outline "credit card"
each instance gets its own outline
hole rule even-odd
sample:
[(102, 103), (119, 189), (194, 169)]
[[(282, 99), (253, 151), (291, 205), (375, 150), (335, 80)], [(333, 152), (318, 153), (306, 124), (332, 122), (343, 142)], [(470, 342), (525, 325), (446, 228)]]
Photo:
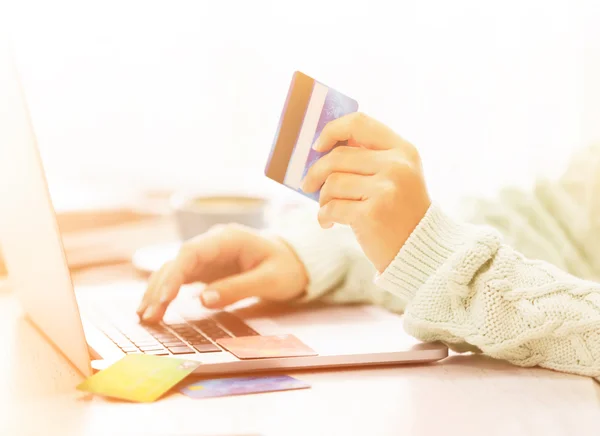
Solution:
[(231, 337), (218, 339), (217, 343), (226, 349), (240, 359), (253, 359), (266, 358), (289, 357), (312, 356), (317, 355), (317, 353), (293, 335), (287, 334), (286, 335), (264, 336)]
[(300, 190), (301, 182), (309, 168), (321, 157), (327, 153), (319, 153), (311, 148), (314, 143), (327, 123), (343, 116), (358, 111), (358, 105), (356, 101), (300, 72), (295, 72), (291, 83), (277, 129), (274, 141), (265, 170), (265, 175), (271, 179), (292, 189), (318, 202), (319, 192), (307, 194)]
[(289, 376), (259, 376), (257, 377), (244, 377), (204, 380), (193, 383), (181, 389), (180, 392), (195, 399), (239, 395), (268, 392), (310, 388), (309, 384)]
[(78, 390), (89, 392), (100, 395), (135, 402), (152, 402), (156, 400), (200, 366), (200, 362), (158, 356), (139, 354), (134, 354), (126, 356), (107, 368), (93, 375), (77, 386)]

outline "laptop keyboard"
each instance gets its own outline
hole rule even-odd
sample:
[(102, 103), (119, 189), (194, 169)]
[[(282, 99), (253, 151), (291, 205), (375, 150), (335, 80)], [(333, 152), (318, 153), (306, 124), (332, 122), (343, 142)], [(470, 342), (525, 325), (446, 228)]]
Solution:
[(206, 353), (219, 352), (223, 350), (215, 343), (218, 339), (228, 337), (255, 336), (259, 334), (236, 316), (228, 312), (219, 312), (211, 316), (197, 319), (188, 319), (174, 323), (164, 323), (148, 325), (132, 322), (130, 318), (121, 322), (117, 319), (108, 324), (98, 326), (125, 354), (175, 355), (195, 353)]

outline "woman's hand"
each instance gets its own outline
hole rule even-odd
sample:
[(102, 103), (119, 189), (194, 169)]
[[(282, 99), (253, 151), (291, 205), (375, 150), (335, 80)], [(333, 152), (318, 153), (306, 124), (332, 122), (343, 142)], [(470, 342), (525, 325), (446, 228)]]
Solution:
[[(384, 272), (427, 211), (431, 203), (426, 188), (419, 155), (415, 148), (385, 125), (361, 113), (353, 113), (333, 121), (326, 125), (314, 146), (315, 150), (322, 152), (332, 151), (320, 159), (309, 169), (302, 186), (303, 191), (310, 193), (320, 190), (319, 224), (324, 228), (329, 228), (335, 223), (344, 224), (351, 227), (366, 256), (370, 259), (379, 272)], [(337, 142), (347, 141), (347, 145), (335, 147)]]
[(183, 244), (178, 256), (172, 261), (167, 263), (150, 278), (148, 287), (137, 312), (141, 319), (146, 322), (157, 322), (162, 318), (169, 304), (176, 296), (182, 285), (195, 282), (206, 283), (206, 288), (201, 295), (202, 304), (210, 308), (222, 308), (244, 298), (256, 296), (271, 300), (280, 301), (290, 300), (299, 296), (303, 293), (308, 283), (308, 276), (303, 264), (292, 249), (281, 239), (265, 235), (247, 227), (233, 224), (217, 227)]

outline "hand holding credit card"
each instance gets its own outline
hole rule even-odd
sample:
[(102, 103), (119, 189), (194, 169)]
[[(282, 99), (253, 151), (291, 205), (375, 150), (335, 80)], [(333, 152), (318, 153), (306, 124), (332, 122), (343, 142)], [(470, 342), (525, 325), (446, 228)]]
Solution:
[(322, 228), (327, 229), (337, 224), (351, 227), (364, 253), (381, 274), (385, 271), (431, 206), (418, 149), (389, 127), (370, 117), (356, 112), (358, 105), (351, 99), (300, 73), (296, 73), (291, 85), (266, 170), (267, 176), (319, 202), (318, 221)]
[(307, 194), (300, 189), (301, 182), (311, 165), (324, 155), (311, 148), (327, 123), (343, 116), (358, 111), (358, 102), (300, 72), (296, 72), (293, 77), (279, 123), (274, 142), (265, 171), (266, 176), (310, 198), (319, 201), (319, 192)]

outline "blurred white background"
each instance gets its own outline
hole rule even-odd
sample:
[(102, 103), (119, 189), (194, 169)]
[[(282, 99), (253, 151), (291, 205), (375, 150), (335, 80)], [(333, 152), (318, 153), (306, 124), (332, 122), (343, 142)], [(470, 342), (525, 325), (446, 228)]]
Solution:
[(424, 159), (429, 186), (435, 198), (443, 202), (468, 193), (489, 194), (502, 184), (528, 184), (539, 171), (556, 173), (575, 149), (600, 138), (600, 2), (564, 0), (479, 1), (475, 0), (319, 1), (234, 1), (43, 1), (20, 0), (9, 5), (8, 17), (17, 52), (19, 65), (50, 181), (89, 180), (126, 187), (197, 189), (245, 182), (278, 190), (263, 178), (263, 170), (293, 70), (300, 70), (360, 101), (361, 110), (387, 123), (419, 147)]

